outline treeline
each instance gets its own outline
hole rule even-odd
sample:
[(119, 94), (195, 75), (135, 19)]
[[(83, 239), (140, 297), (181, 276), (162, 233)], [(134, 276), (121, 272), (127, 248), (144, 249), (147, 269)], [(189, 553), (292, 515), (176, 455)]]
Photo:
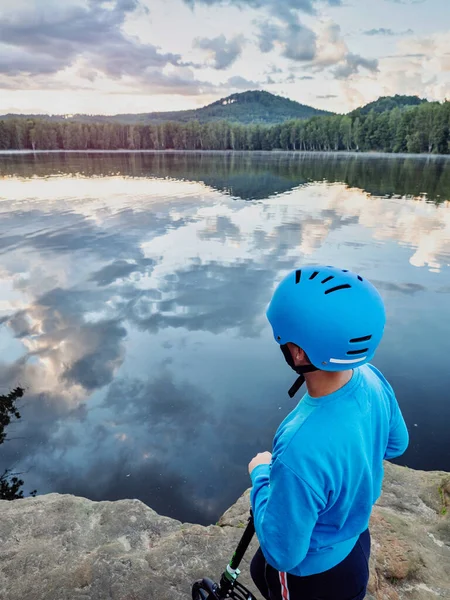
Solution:
[(308, 120), (294, 120), (272, 126), (235, 124), (224, 121), (207, 123), (193, 121), (186, 123), (167, 122), (156, 125), (126, 125), (115, 123), (97, 123), (57, 122), (35, 119), (16, 119), (0, 120), (0, 150), (98, 150), (171, 150), (271, 150), (275, 149), (313, 151), (369, 151), (446, 154), (450, 153), (450, 102), (428, 103), (402, 109), (398, 108), (378, 114), (373, 110), (366, 115), (339, 115), (314, 117)]

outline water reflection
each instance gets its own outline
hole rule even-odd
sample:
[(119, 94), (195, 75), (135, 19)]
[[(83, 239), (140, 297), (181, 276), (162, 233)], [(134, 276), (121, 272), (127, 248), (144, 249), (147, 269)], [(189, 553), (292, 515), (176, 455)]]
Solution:
[[(413, 443), (404, 461), (411, 466), (450, 470), (446, 423), (450, 415), (446, 385), (446, 345), (450, 333), (449, 294), (450, 220), (448, 202), (431, 203), (421, 199), (370, 196), (363, 190), (385, 176), (385, 160), (352, 158), (348, 166), (343, 158), (326, 161), (255, 157), (247, 167), (232, 157), (139, 155), (77, 156), (52, 155), (22, 156), (16, 165), (11, 157), (0, 157), (0, 172), (10, 174), (0, 182), (0, 330), (3, 352), (0, 364), (0, 385), (12, 388), (19, 383), (29, 389), (17, 436), (26, 439), (5, 445), (0, 462), (27, 470), (27, 485), (45, 491), (71, 492), (99, 500), (136, 496), (164, 514), (202, 522), (213, 522), (247, 485), (246, 462), (257, 451), (268, 447), (277, 424), (292, 406), (285, 394), (292, 378), (271, 338), (263, 313), (274, 285), (286, 271), (305, 261), (343, 264), (364, 273), (378, 285), (387, 302), (389, 325), (377, 362), (395, 385), (411, 429)], [(392, 172), (403, 173), (384, 195), (395, 196), (399, 186), (435, 195), (449, 174), (435, 161), (400, 160)], [(333, 181), (339, 169), (367, 177), (360, 190)], [(62, 167), (98, 177), (49, 177)], [(305, 168), (317, 181), (297, 188)], [(431, 190), (426, 182), (440, 171), (440, 183)], [(407, 172), (415, 173), (414, 183), (400, 180)], [(256, 202), (240, 201), (236, 189), (246, 198), (265, 198)], [(277, 184), (263, 192), (261, 183), (276, 180)]]
[(87, 161), (85, 153), (63, 153), (59, 152), (10, 154), (0, 152), (0, 176), (29, 178), (34, 176), (47, 177), (56, 175), (119, 176), (169, 178), (201, 182), (218, 190), (245, 200), (263, 199), (292, 190), (300, 185), (321, 181), (344, 183), (348, 186), (358, 188), (377, 196), (405, 196), (421, 197), (425, 194), (429, 200), (439, 202), (450, 199), (450, 174), (448, 157), (424, 156), (419, 157), (376, 155), (298, 153), (257, 153), (120, 153), (90, 153)]

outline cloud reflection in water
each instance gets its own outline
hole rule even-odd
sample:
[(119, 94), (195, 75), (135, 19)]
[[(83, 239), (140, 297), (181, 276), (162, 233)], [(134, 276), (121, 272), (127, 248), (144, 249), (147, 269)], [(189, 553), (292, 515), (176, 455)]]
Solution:
[[(390, 318), (387, 337), (377, 360), (396, 384), (407, 415), (414, 421), (423, 386), (418, 374), (410, 371), (413, 358), (421, 353), (424, 367), (438, 382), (446, 366), (430, 358), (441, 355), (450, 331), (447, 298), (450, 245), (449, 203), (432, 204), (420, 199), (374, 197), (342, 183), (312, 183), (295, 187), (308, 178), (291, 168), (287, 186), (286, 169), (276, 170), (272, 182), (282, 179), (281, 193), (270, 198), (261, 195), (257, 176), (248, 178), (239, 171), (239, 186), (259, 201), (249, 202), (224, 194), (226, 173), (220, 173), (214, 190), (213, 157), (201, 164), (208, 176), (189, 165), (190, 181), (154, 179), (143, 176), (33, 179), (6, 177), (0, 191), (1, 230), (0, 235), (0, 332), (7, 345), (0, 364), (0, 384), (5, 388), (20, 384), (28, 387), (26, 402), (15, 435), (27, 439), (5, 445), (1, 463), (31, 470), (26, 479), (30, 489), (76, 493), (96, 499), (138, 497), (159, 511), (182, 519), (210, 522), (247, 486), (246, 461), (257, 451), (268, 446), (276, 426), (291, 407), (284, 395), (292, 380), (272, 341), (264, 315), (275, 282), (287, 271), (304, 261), (344, 264), (374, 279), (387, 301)], [(418, 429), (406, 461), (412, 466), (446, 468), (444, 433), (435, 419), (432, 442)], [(436, 384), (429, 412), (438, 411), (444, 423), (443, 389)], [(444, 315), (439, 323), (425, 306)]]

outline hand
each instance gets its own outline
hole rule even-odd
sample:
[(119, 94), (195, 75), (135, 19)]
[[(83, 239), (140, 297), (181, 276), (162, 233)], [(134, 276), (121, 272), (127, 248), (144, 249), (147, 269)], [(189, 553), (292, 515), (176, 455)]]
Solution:
[(257, 454), (248, 465), (249, 474), (252, 475), (251, 474), (255, 467), (256, 467), (263, 464), (270, 464), (272, 460), (272, 455), (271, 453), (266, 451), (267, 452), (259, 453)]

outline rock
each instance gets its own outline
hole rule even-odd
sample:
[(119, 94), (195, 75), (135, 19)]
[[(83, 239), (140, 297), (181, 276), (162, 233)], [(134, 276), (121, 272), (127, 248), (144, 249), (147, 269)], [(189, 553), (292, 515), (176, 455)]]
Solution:
[[(0, 600), (188, 600), (192, 581), (207, 575), (217, 580), (234, 550), (247, 522), (249, 505), (248, 490), (221, 518), (218, 525), (206, 527), (182, 523), (159, 515), (139, 501), (94, 502), (81, 498), (54, 494), (10, 502), (0, 501)], [(442, 472), (419, 472), (387, 463), (383, 495), (374, 509), (371, 522), (372, 542), (371, 576), (367, 600), (425, 600), (450, 597), (450, 518), (445, 509), (450, 497), (450, 476)], [(249, 580), (248, 566), (257, 545), (256, 539), (242, 566), (242, 581), (256, 593)]]

